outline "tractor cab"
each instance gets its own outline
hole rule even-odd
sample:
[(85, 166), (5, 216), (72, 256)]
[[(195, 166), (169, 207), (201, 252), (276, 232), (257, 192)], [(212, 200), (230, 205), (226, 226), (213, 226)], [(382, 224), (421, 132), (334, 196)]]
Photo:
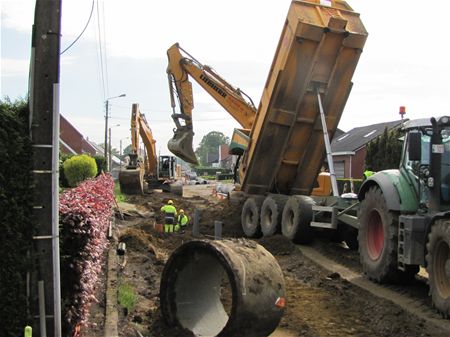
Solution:
[(403, 163), (402, 167), (408, 171), (408, 176), (413, 178), (415, 184), (419, 184), (417, 191), (420, 202), (419, 208), (423, 211), (435, 213), (450, 209), (450, 117), (445, 116), (436, 120), (436, 118), (415, 120), (406, 123), (404, 129), (407, 131)]

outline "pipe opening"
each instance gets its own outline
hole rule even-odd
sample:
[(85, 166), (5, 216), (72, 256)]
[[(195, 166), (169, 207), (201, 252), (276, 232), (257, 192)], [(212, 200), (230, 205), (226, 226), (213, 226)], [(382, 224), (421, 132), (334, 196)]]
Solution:
[(240, 239), (241, 240), (222, 240), (218, 241), (196, 240), (185, 243), (172, 254), (167, 262), (163, 272), (160, 288), (160, 296), (162, 313), (168, 325), (182, 328), (192, 333), (196, 336), (211, 336), (232, 337), (239, 336), (256, 337), (267, 336), (274, 331), (280, 320), (284, 310), (284, 306), (278, 306), (278, 301), (285, 298), (283, 273), (273, 256), (261, 246), (252, 241)]
[(228, 275), (218, 258), (208, 253), (200, 251), (193, 253), (193, 258), (187, 259), (183, 269), (179, 271), (175, 283), (174, 303), (176, 315), (178, 320), (183, 327), (192, 331), (195, 335), (204, 336), (216, 336), (223, 330), (226, 325), (231, 314), (233, 303), (233, 293)]

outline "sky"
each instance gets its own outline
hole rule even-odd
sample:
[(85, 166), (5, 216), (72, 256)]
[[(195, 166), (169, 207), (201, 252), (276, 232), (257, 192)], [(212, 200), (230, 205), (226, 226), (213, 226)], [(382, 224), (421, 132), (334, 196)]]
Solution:
[[(290, 3), (290, 0), (190, 0), (151, 1), (145, 0), (99, 0), (95, 0), (93, 16), (85, 32), (75, 45), (61, 56), (60, 81), (61, 85), (60, 112), (86, 137), (98, 143), (104, 143), (105, 99), (126, 93), (126, 97), (109, 99), (113, 148), (129, 146), (131, 105), (137, 102), (145, 115), (157, 142), (157, 150), (162, 154), (168, 154), (166, 143), (172, 136), (173, 124), (166, 71), (167, 65), (166, 51), (176, 41), (200, 62), (211, 66), (225, 79), (248, 94), (258, 106), (262, 92)], [(359, 14), (369, 36), (353, 78), (353, 88), (338, 126), (346, 132), (355, 127), (401, 119), (398, 106), (406, 106), (406, 117), (412, 119), (450, 114), (450, 26), (448, 18), (450, 0), (436, 0), (428, 2), (416, 0), (347, 0), (348, 4)], [(1, 16), (0, 47), (0, 98), (7, 96), (13, 99), (27, 96), (31, 41), (31, 29), (34, 19), (35, 0), (2, 0), (0, 4)], [(220, 131), (230, 137), (234, 128), (240, 126), (202, 89), (194, 84), (194, 147), (209, 131)], [(65, 49), (83, 30), (92, 8), (93, 0), (63, 0), (61, 49)]]

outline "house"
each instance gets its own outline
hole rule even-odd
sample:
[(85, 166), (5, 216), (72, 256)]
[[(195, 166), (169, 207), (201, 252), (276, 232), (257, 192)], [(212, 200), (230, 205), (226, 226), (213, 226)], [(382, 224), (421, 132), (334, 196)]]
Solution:
[(93, 156), (99, 153), (97, 150), (88, 139), (85, 139), (81, 133), (62, 115), (60, 115), (60, 148), (63, 153), (72, 154), (81, 154), (85, 153)]
[(237, 158), (237, 156), (229, 154), (229, 146), (225, 144), (219, 146), (219, 167), (225, 169), (233, 169), (236, 164)]
[(402, 120), (398, 120), (396, 121), (388, 122), (355, 128), (345, 133), (339, 135), (335, 135), (331, 144), (333, 158), (334, 168), (337, 178), (353, 178), (358, 179), (362, 177), (365, 168), (366, 144), (382, 134), (386, 128), (389, 130), (400, 128), (402, 125)]

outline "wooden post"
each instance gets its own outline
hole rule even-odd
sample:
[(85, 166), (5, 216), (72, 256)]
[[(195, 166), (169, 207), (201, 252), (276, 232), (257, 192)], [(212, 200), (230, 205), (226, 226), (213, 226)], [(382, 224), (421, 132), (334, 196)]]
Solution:
[(46, 331), (48, 336), (61, 336), (61, 314), (59, 274), (58, 199), (58, 189), (59, 183), (57, 164), (59, 159), (59, 67), (61, 24), (61, 0), (36, 0), (35, 15), (32, 42), (32, 55), (30, 75), (30, 128), (33, 150), (32, 156), (33, 162), (34, 194), (33, 198), (34, 234), (33, 256), (36, 263), (31, 279), (30, 296), (30, 302), (34, 332), (45, 331), (39, 327), (39, 302), (38, 281), (43, 285), (46, 317), (42, 318), (46, 323)]

